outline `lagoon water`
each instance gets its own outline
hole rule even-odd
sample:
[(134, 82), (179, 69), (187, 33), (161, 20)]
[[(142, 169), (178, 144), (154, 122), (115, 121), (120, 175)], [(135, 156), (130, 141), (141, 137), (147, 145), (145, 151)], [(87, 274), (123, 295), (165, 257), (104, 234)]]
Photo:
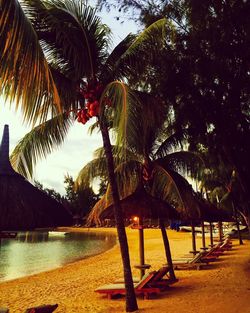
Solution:
[(91, 232), (71, 233), (39, 231), (40, 232), (20, 232), (15, 239), (2, 239), (0, 249), (0, 282), (34, 274), (56, 268), (64, 265), (105, 251), (113, 246), (116, 242), (116, 236), (105, 233), (95, 233)]

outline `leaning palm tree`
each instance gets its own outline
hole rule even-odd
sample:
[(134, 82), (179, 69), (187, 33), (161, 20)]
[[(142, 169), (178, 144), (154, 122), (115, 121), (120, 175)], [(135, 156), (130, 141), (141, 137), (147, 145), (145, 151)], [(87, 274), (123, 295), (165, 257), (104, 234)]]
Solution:
[[(62, 144), (70, 126), (77, 120), (84, 124), (92, 117), (96, 117), (97, 123), (101, 131), (107, 162), (108, 173), (114, 204), (114, 210), (123, 263), (126, 291), (126, 311), (133, 311), (137, 309), (137, 305), (134, 291), (129, 258), (128, 247), (114, 171), (113, 158), (109, 135), (109, 127), (117, 129), (119, 143), (124, 142), (127, 135), (128, 121), (140, 103), (125, 84), (126, 78), (139, 73), (144, 70), (144, 64), (149, 62), (154, 50), (153, 42), (162, 41), (162, 36), (165, 25), (165, 20), (159, 20), (138, 36), (129, 35), (109, 54), (110, 31), (107, 26), (103, 25), (93, 9), (86, 5), (85, 1), (67, 0), (63, 1), (59, 0), (42, 1), (36, 0), (22, 0), (22, 9), (16, 1), (1, 0), (0, 32), (1, 40), (0, 48), (3, 56), (1, 62), (0, 72), (1, 80), (0, 90), (13, 99), (19, 100), (23, 105), (25, 119), (39, 124), (19, 142), (13, 153), (12, 161), (18, 171), (28, 177), (32, 175), (33, 169), (39, 157), (44, 156), (51, 152), (53, 148)], [(39, 91), (31, 95), (29, 88)], [(136, 128), (130, 126), (130, 131), (137, 132)], [(58, 103), (59, 109), (55, 110), (54, 103)]]
[[(118, 184), (119, 192), (121, 199), (128, 197), (141, 187), (153, 196), (166, 201), (174, 205), (184, 218), (189, 219), (193, 219), (199, 217), (199, 204), (189, 183), (177, 172), (188, 173), (194, 175), (202, 165), (202, 160), (197, 154), (181, 150), (181, 145), (185, 138), (184, 132), (176, 133), (167, 133), (167, 124), (168, 108), (154, 96), (143, 93), (138, 93), (137, 98), (143, 98), (143, 107), (137, 109), (134, 121), (137, 125), (139, 131), (127, 137), (126, 144), (126, 152), (124, 152), (124, 146), (113, 146), (113, 152), (115, 163), (115, 172)], [(96, 151), (94, 159), (85, 166), (80, 172), (76, 181), (79, 188), (90, 184), (97, 177), (107, 177), (107, 171), (104, 150), (101, 148)], [(91, 216), (97, 219), (107, 207), (111, 205), (110, 189), (108, 188), (106, 193), (93, 209)], [(165, 230), (164, 219), (160, 217), (160, 226), (164, 242), (167, 261), (171, 269), (170, 274), (172, 279), (175, 279), (167, 235)]]

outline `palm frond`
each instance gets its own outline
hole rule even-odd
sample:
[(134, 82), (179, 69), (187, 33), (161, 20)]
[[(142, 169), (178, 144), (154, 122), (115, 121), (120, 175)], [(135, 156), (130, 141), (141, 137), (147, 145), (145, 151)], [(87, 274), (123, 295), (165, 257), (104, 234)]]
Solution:
[(80, 171), (75, 181), (76, 188), (79, 189), (84, 189), (92, 185), (95, 180), (101, 177), (102, 178), (106, 178), (108, 179), (107, 165), (106, 158), (104, 157), (100, 157), (94, 159), (85, 165)]
[(101, 225), (101, 221), (100, 218), (101, 214), (105, 211), (106, 208), (112, 204), (112, 197), (110, 187), (109, 185), (108, 188), (106, 192), (98, 202), (97, 200), (97, 202), (91, 210), (88, 216), (87, 217), (86, 226), (90, 226), (94, 224), (97, 225)]
[(143, 171), (142, 163), (137, 161), (138, 160), (129, 160), (120, 164), (116, 167), (115, 172), (118, 189), (119, 194), (121, 199), (122, 199), (132, 194), (141, 183), (142, 181), (142, 169)]
[[(124, 72), (129, 78), (130, 74), (135, 74), (135, 73), (139, 74), (145, 72), (145, 68), (150, 62), (152, 60), (159, 55), (159, 50), (163, 48), (166, 42), (166, 27), (168, 23), (167, 19), (164, 18), (157, 21), (152, 24), (138, 35), (125, 52), (120, 58), (119, 62), (117, 62), (117, 67), (122, 68)], [(174, 31), (174, 27), (172, 26), (170, 31)]]
[(220, 202), (228, 192), (228, 190), (224, 187), (226, 186), (218, 186), (214, 188), (209, 194), (209, 199), (212, 203), (216, 204)]
[[(117, 145), (113, 145), (112, 148), (112, 152), (114, 159), (115, 167), (116, 167), (120, 164), (128, 160), (139, 160), (139, 156), (129, 149), (124, 150), (124, 148)], [(105, 151), (103, 147), (99, 147), (101, 148), (96, 149), (94, 153), (94, 158), (105, 158), (106, 156)], [(125, 150), (125, 154), (124, 152)]]
[[(118, 185), (119, 195), (120, 200), (123, 200), (133, 195), (140, 185), (141, 181), (140, 177), (138, 177), (138, 173), (141, 172), (137, 170), (133, 171), (135, 172), (131, 171), (131, 166), (133, 163), (134, 170), (138, 164), (139, 163), (135, 164), (137, 163), (131, 161), (132, 164), (126, 164), (126, 171), (128, 175), (125, 177), (125, 173), (123, 169), (121, 169), (121, 172), (123, 176), (123, 182), (119, 181), (119, 173), (116, 171)], [(109, 184), (106, 192), (102, 198), (98, 201), (92, 209), (87, 219), (87, 224), (91, 225), (93, 223), (99, 225), (101, 222), (100, 218), (104, 211), (113, 204), (113, 199), (111, 189)], [(127, 176), (128, 180), (125, 180)], [(143, 199), (140, 200), (143, 201)]]
[(11, 162), (14, 168), (25, 177), (32, 178), (34, 168), (37, 161), (53, 151), (54, 149), (62, 144), (64, 140), (69, 128), (72, 124), (73, 120), (71, 119), (66, 115), (60, 115), (49, 120), (32, 129), (29, 133), (24, 136), (19, 142), (12, 153), (11, 158)]
[[(113, 129), (116, 131), (116, 135), (117, 145), (126, 149), (127, 142), (127, 138), (131, 138), (140, 132), (140, 125), (138, 122), (138, 111), (140, 111), (141, 103), (136, 95), (133, 91), (129, 89), (127, 85), (119, 81), (114, 81), (107, 85), (104, 91), (100, 100), (101, 110), (100, 115), (100, 119), (105, 119), (112, 122)], [(110, 104), (107, 108), (106, 104), (106, 99), (109, 98)]]
[(176, 132), (167, 137), (158, 147), (155, 153), (154, 152), (155, 158), (161, 158), (165, 157), (168, 153), (182, 149), (183, 149), (183, 144), (186, 139), (187, 134), (186, 134), (185, 130), (181, 130), (181, 131)]
[(82, 96), (78, 91), (76, 87), (77, 85), (75, 81), (73, 81), (66, 76), (61, 70), (61, 69), (57, 64), (53, 63), (54, 64), (49, 64), (51, 72), (59, 94), (61, 100), (61, 104), (63, 111), (64, 112), (68, 112), (69, 114), (72, 110), (76, 113), (78, 109), (84, 107), (85, 100)]
[(176, 152), (170, 153), (164, 157), (157, 160), (157, 163), (160, 164), (166, 169), (170, 169), (186, 175), (190, 175), (193, 178), (197, 178), (202, 168), (204, 168), (204, 162), (202, 158), (198, 153), (187, 151), (180, 151)]
[(176, 209), (181, 215), (183, 219), (196, 219), (200, 217), (199, 204), (195, 196), (191, 186), (182, 176), (175, 172), (164, 168), (158, 165), (155, 165), (153, 173), (153, 179), (152, 194), (157, 197), (164, 200), (173, 205)]
[(217, 177), (213, 177), (209, 175), (207, 176), (203, 175), (200, 175), (200, 189), (202, 190), (211, 191), (218, 187), (223, 187), (225, 186), (225, 182), (221, 181), (223, 180), (218, 180)]
[[(153, 157), (155, 143), (160, 135), (167, 115), (168, 110), (163, 101), (162, 101), (157, 97), (148, 93), (129, 89), (127, 85), (121, 82), (116, 81), (107, 85), (107, 86), (103, 93), (101, 100), (102, 111), (100, 117), (108, 116), (108, 122), (110, 121), (117, 137), (117, 145), (128, 149), (137, 155), (139, 155), (143, 158), (146, 154)], [(105, 106), (107, 97), (111, 103), (109, 107)]]
[(153, 23), (138, 35), (132, 44), (126, 52), (126, 55), (134, 54), (136, 53), (138, 48), (140, 48), (143, 44), (147, 44), (149, 41), (153, 40), (153, 41), (158, 39), (159, 40), (163, 43), (165, 43), (166, 35), (166, 27), (167, 23), (169, 23), (166, 18), (162, 18)]
[(56, 0), (44, 1), (44, 10), (38, 9), (37, 11), (36, 1), (32, 1), (33, 6), (30, 10), (30, 0), (25, 0), (29, 5), (29, 15), (34, 24), (45, 49), (50, 55), (50, 59), (53, 59), (53, 56), (59, 56), (64, 59), (69, 69), (73, 68), (73, 72), (77, 80), (83, 77), (94, 77), (98, 70), (99, 64), (108, 56), (106, 55), (110, 34), (110, 29), (102, 23), (100, 19), (96, 14), (96, 10), (87, 5), (85, 1), (71, 0)]
[(140, 132), (136, 133), (134, 137), (128, 137), (127, 139), (128, 145), (132, 148), (137, 150), (143, 156), (147, 155), (154, 158), (154, 146), (157, 145), (159, 139), (161, 135), (162, 129), (167, 118), (168, 110), (164, 102), (156, 95), (147, 93), (147, 92), (136, 91), (135, 93), (141, 104), (137, 109), (136, 113), (139, 115), (131, 117), (135, 119), (134, 123), (137, 123), (141, 130)]
[(89, 127), (88, 132), (91, 136), (94, 132), (95, 131), (100, 131), (99, 124), (97, 120), (96, 122), (95, 122), (91, 125)]
[[(116, 177), (120, 194), (125, 194), (134, 188), (136, 178), (136, 174), (140, 165), (137, 161), (133, 159), (137, 157), (130, 151), (127, 151), (126, 156), (120, 152), (124, 151), (117, 146), (113, 146), (112, 149), (114, 158), (115, 172)], [(94, 153), (94, 159), (84, 166), (81, 171), (80, 171), (76, 180), (76, 187), (79, 189), (83, 189), (93, 184), (94, 181), (99, 178), (104, 178), (108, 179), (108, 175), (106, 157), (105, 152), (103, 148), (98, 148)]]
[(60, 101), (55, 83), (54, 82), (49, 68), (35, 32), (30, 22), (27, 18), (18, 2), (13, 0), (1, 0), (0, 29), (0, 92), (5, 98), (16, 102), (17, 106), (21, 106), (25, 121), (34, 122), (38, 120), (44, 121), (49, 114), (57, 114), (60, 109)]
[(102, 73), (100, 78), (102, 82), (109, 83), (110, 81), (117, 80), (121, 80), (125, 78), (126, 76), (127, 71), (126, 70), (127, 65), (125, 63), (121, 64), (120, 65), (120, 60), (123, 55), (127, 50), (136, 37), (136, 35), (130, 34), (129, 34), (119, 43), (109, 55), (105, 63), (102, 67), (101, 72)]

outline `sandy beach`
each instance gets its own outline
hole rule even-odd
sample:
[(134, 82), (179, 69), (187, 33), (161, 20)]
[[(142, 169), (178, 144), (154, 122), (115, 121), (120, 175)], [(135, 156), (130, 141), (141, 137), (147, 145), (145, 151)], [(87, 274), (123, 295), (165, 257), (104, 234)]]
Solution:
[[(87, 312), (92, 313), (125, 312), (124, 298), (109, 300), (103, 296), (93, 291), (102, 284), (110, 283), (122, 275), (122, 268), (119, 250), (119, 246), (115, 244), (113, 248), (101, 254), (65, 266), (57, 269), (23, 278), (5, 282), (0, 284), (0, 307), (8, 307), (11, 313), (24, 312), (26, 308), (43, 304), (51, 304), (58, 303), (57, 313), (80, 313)], [(162, 312), (175, 313), (183, 312), (188, 313), (222, 312), (227, 313), (250, 313), (250, 241), (244, 241), (244, 245), (240, 246), (237, 240), (233, 240), (233, 249), (224, 253), (220, 258), (205, 269), (199, 271), (195, 270), (176, 271), (176, 276), (180, 281), (167, 290), (147, 300), (138, 297), (139, 312), (154, 313)], [(160, 230), (156, 229), (145, 229), (145, 262), (152, 265), (151, 270), (156, 270), (166, 262)], [(168, 230), (173, 259), (188, 253), (191, 249), (191, 234), (187, 233)], [(138, 263), (138, 230), (127, 229), (132, 267)], [(97, 229), (88, 230), (91, 231), (102, 231), (115, 233), (116, 229)], [(197, 247), (201, 247), (201, 238), (197, 237)], [(138, 276), (138, 270), (133, 268), (134, 275)], [(88, 231), (84, 229), (77, 229), (77, 231)]]

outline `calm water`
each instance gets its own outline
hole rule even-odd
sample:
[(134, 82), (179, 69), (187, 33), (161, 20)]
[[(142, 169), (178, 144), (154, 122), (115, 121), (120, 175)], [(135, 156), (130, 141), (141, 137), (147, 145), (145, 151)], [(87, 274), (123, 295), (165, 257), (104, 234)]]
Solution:
[(115, 244), (116, 240), (115, 236), (109, 235), (105, 233), (71, 233), (49, 232), (19, 232), (16, 239), (2, 239), (0, 250), (0, 282), (41, 272), (62, 266), (62, 265), (103, 252), (111, 247)]

